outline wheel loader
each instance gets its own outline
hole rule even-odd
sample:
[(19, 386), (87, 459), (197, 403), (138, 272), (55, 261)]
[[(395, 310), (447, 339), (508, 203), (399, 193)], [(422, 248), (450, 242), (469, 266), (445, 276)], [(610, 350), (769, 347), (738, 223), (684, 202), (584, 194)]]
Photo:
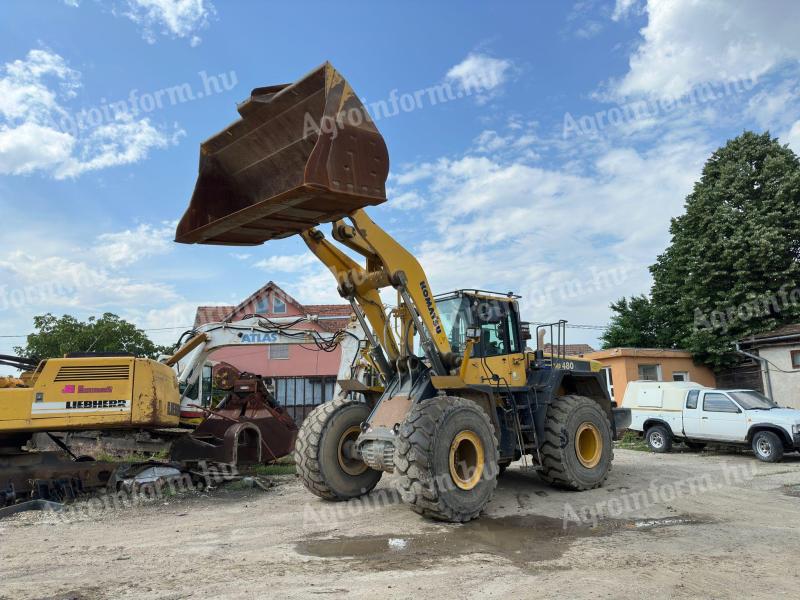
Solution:
[[(614, 408), (599, 375), (599, 363), (563, 355), (564, 321), (549, 326), (551, 338), (559, 337), (554, 351), (545, 354), (540, 334), (537, 351), (526, 349), (529, 328), (520, 315), (517, 295), (470, 289), (435, 295), (418, 260), (367, 215), (365, 208), (385, 202), (389, 161), (386, 143), (349, 83), (327, 62), (295, 82), (254, 89), (249, 99), (238, 106), (239, 119), (201, 144), (199, 173), (190, 203), (176, 230), (176, 242), (251, 246), (297, 234), (333, 274), (340, 295), (350, 303), (370, 342), (370, 358), (383, 383), (380, 394), (361, 394), (357, 383), (340, 382), (345, 393), (314, 410), (301, 426), (295, 452), (299, 473), (308, 490), (326, 500), (346, 500), (370, 493), (385, 472), (396, 474), (402, 497), (416, 512), (439, 521), (464, 522), (478, 517), (492, 497), (500, 472), (521, 457), (546, 483), (582, 491), (599, 486), (607, 479), (613, 457), (612, 438), (630, 422), (630, 411)], [(385, 311), (380, 289), (395, 288), (397, 307)], [(331, 222), (331, 240), (318, 227)], [(467, 278), (469, 267), (454, 265)]]

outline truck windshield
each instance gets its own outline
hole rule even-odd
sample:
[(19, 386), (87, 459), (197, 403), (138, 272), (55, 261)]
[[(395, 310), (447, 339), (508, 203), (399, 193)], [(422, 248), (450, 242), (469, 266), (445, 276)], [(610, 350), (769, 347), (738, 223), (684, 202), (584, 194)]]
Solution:
[(752, 390), (745, 391), (731, 391), (727, 393), (738, 402), (744, 410), (766, 409), (768, 410), (776, 407), (777, 406), (764, 395), (759, 392)]

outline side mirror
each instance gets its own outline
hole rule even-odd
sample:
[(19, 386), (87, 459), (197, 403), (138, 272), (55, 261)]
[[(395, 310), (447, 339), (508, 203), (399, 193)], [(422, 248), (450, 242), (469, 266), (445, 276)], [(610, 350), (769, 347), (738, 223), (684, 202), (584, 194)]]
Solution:
[(520, 322), (521, 336), (523, 340), (528, 340), (532, 339), (530, 324), (529, 322)]

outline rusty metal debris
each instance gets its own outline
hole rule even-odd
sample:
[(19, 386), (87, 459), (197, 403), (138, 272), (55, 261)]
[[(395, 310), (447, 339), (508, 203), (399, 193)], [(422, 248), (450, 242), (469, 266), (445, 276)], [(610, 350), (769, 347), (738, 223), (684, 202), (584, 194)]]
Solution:
[(191, 202), (176, 231), (176, 242), (187, 243), (257, 245), (270, 239), (287, 237), (323, 223), (337, 220), (357, 209), (386, 201), (385, 183), (389, 166), (388, 152), (384, 141), (362, 103), (346, 81), (328, 62), (294, 83), (254, 89), (250, 98), (237, 107), (241, 118), (201, 145), (199, 174)]
[(200, 461), (207, 461), (241, 466), (272, 462), (292, 452), (298, 429), (291, 417), (275, 402), (263, 379), (257, 375), (241, 374), (233, 383), (233, 388), (214, 410), (204, 409), (208, 416), (192, 433), (174, 442), (170, 453), (171, 461), (188, 463)]

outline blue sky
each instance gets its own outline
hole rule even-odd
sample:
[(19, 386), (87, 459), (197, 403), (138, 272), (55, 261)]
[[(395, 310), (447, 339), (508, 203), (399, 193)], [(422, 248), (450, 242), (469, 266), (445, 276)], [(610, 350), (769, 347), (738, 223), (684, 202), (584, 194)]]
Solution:
[[(28, 334), (34, 315), (50, 312), (84, 317), (110, 311), (136, 322), (160, 342), (171, 341), (192, 319), (197, 304), (234, 304), (272, 278), (302, 302), (338, 302), (332, 277), (312, 259), (298, 238), (251, 248), (183, 246), (171, 242), (175, 223), (187, 205), (196, 175), (199, 143), (236, 119), (235, 106), (255, 87), (293, 81), (327, 59), (340, 70), (369, 105), (440, 85), (465, 94), (446, 102), (424, 102), (377, 121), (391, 153), (390, 202), (369, 212), (418, 255), (437, 291), (466, 286), (521, 292), (524, 317), (535, 322), (564, 318), (574, 324), (605, 325), (610, 301), (649, 290), (648, 267), (669, 241), (669, 218), (678, 215), (706, 157), (718, 146), (745, 129), (766, 130), (800, 150), (798, 3), (790, 2), (665, 1), (446, 3), (213, 2), (208, 0), (6, 1), (0, 7), (0, 278), (0, 336)], [(572, 328), (567, 341), (597, 344), (598, 329)], [(0, 337), (0, 354), (24, 339)]]

